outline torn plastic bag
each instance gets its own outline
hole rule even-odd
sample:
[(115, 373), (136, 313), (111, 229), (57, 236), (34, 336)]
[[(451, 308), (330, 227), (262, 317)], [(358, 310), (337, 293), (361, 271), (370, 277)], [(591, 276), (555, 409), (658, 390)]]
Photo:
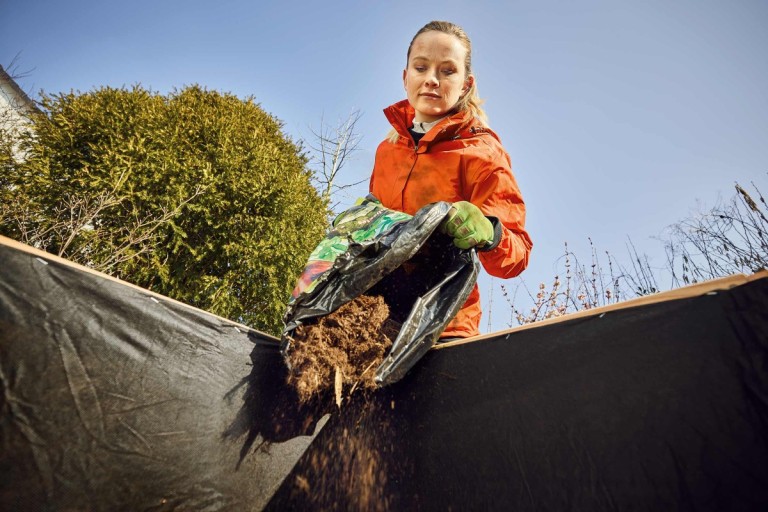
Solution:
[(364, 293), (382, 296), (390, 309), (390, 317), (402, 325), (390, 350), (376, 372), (375, 381), (381, 386), (397, 382), (433, 346), (445, 328), (466, 301), (476, 281), (480, 263), (474, 250), (461, 250), (454, 246), (451, 238), (438, 229), (451, 207), (450, 203), (440, 202), (425, 206), (413, 216), (385, 208), (371, 195), (364, 201), (339, 215), (333, 222), (333, 227), (312, 253), (292, 295), (285, 316), (281, 348), (284, 358), (291, 351), (291, 335), (299, 325), (329, 314)]

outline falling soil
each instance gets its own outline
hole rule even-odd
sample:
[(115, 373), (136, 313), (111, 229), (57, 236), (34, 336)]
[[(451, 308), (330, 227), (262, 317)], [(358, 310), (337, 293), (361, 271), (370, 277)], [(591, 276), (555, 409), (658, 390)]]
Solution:
[(368, 402), (366, 397), (357, 395), (352, 399), (358, 402), (353, 406), (359, 415), (337, 418), (342, 424), (335, 426), (338, 436), (326, 438), (323, 443), (311, 448), (295, 470), (295, 480), (286, 484), (290, 489), (283, 498), (284, 502), (277, 501), (272, 509), (293, 509), (299, 506), (318, 511), (361, 510), (374, 512), (394, 510), (395, 499), (392, 495), (392, 486), (397, 487), (397, 473), (394, 481), (390, 481), (389, 472), (400, 468), (394, 468), (392, 429), (388, 414), (382, 414), (379, 403)]
[[(362, 295), (330, 314), (295, 328), (287, 358), (290, 367), (287, 382), (296, 392), (300, 402), (306, 403), (335, 393), (336, 405), (349, 399), (356, 390), (372, 390), (377, 386), (374, 380), (376, 370), (389, 350), (402, 325), (390, 318), (390, 309), (382, 296)], [(309, 466), (297, 473), (292, 498), (311, 503), (316, 510), (334, 510), (345, 509), (381, 511), (390, 510), (387, 486), (388, 480), (386, 466), (382, 457), (387, 454), (385, 438), (380, 432), (387, 420), (386, 415), (373, 421), (369, 418), (374, 411), (368, 402), (369, 394), (356, 394), (362, 415), (348, 416), (338, 420), (347, 422), (341, 436), (327, 441), (321, 450), (315, 452), (304, 462)], [(316, 477), (328, 471), (341, 475), (341, 479), (319, 486)]]
[(374, 379), (376, 370), (399, 332), (400, 325), (389, 318), (389, 307), (381, 296), (361, 295), (327, 316), (321, 317), (315, 322), (302, 325), (296, 328), (292, 337), (292, 345), (286, 357), (291, 368), (287, 383), (295, 388), (300, 401), (306, 402), (331, 390), (335, 390), (337, 404), (341, 403), (343, 390), (349, 395), (357, 389), (372, 389), (376, 387)]

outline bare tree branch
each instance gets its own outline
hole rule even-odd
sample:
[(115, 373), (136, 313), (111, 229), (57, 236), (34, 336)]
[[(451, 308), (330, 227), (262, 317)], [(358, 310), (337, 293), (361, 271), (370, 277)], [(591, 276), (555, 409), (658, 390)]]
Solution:
[(25, 78), (31, 75), (35, 68), (31, 68), (27, 70), (21, 71), (19, 69), (21, 53), (19, 50), (14, 56), (8, 64), (4, 68), (10, 77), (15, 80)]
[[(362, 138), (360, 134), (356, 133), (356, 125), (363, 114), (355, 108), (346, 119), (340, 121), (334, 126), (330, 126), (321, 118), (319, 130), (311, 129), (313, 139), (305, 144), (313, 151), (312, 163), (317, 167), (318, 177), (317, 179), (322, 198), (329, 203), (333, 193), (362, 183), (364, 180), (348, 184), (338, 184), (339, 173), (353, 153), (357, 151)], [(332, 210), (334, 205), (330, 205)]]

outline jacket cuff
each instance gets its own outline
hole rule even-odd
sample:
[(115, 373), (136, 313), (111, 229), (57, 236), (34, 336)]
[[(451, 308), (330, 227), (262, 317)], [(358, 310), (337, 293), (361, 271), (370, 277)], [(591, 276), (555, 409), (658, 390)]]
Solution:
[(502, 236), (502, 225), (497, 217), (493, 217), (487, 216), (486, 218), (493, 224), (494, 234), (492, 243), (477, 249), (481, 252), (487, 252), (492, 250), (496, 248), (499, 244), (501, 240)]

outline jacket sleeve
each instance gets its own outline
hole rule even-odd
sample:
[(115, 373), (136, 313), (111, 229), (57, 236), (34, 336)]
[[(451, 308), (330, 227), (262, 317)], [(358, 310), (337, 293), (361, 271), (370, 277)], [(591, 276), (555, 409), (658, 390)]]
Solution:
[(512, 173), (510, 158), (499, 144), (488, 146), (488, 151), (473, 155), (464, 162), (464, 194), (468, 200), (480, 208), (487, 217), (496, 217), (501, 225), (501, 237), (497, 247), (488, 251), (479, 251), (478, 256), (485, 269), (490, 275), (501, 278), (509, 278), (519, 275), (527, 266), (532, 245), (531, 239), (525, 229), (525, 205), (517, 183)]

